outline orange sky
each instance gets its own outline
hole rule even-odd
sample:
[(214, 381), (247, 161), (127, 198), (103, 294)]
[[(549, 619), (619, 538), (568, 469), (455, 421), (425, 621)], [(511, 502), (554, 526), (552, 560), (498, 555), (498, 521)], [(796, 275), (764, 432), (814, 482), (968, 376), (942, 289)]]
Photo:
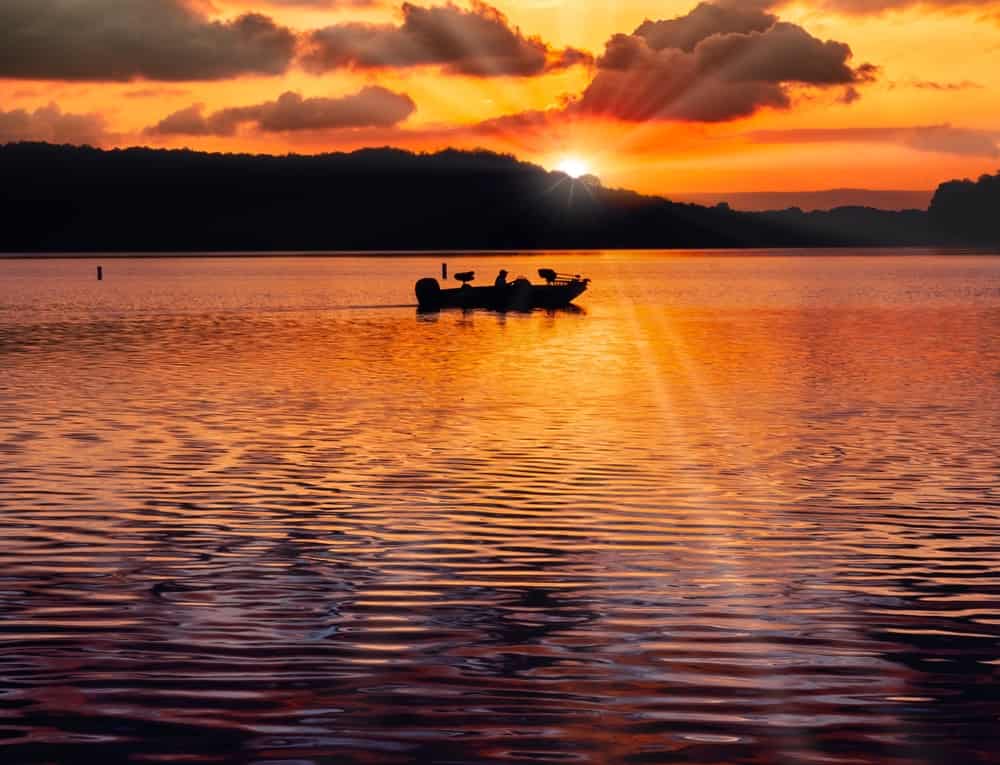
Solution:
[[(61, 20), (47, 10), (56, 0), (10, 0), (13, 10), (0, 9), (0, 23), (19, 34), (33, 18), (51, 19), (0, 62), (0, 140), (39, 139), (256, 152), (315, 152), (388, 144), (429, 151), (451, 145), (508, 151), (551, 168), (567, 155), (581, 158), (606, 184), (677, 196), (696, 192), (835, 189), (931, 189), (943, 180), (997, 171), (1000, 157), (1000, 0), (911, 4), (903, 0), (828, 0), (780, 4), (716, 0), (745, 14), (767, 5), (773, 30), (705, 29), (690, 51), (652, 46), (654, 37), (634, 34), (643, 20), (687, 19), (697, 3), (686, 1), (498, 0), (501, 18), (489, 7), (460, 1), (449, 18), (441, 46), (423, 37), (414, 48), (401, 48), (402, 6), (311, 0), (135, 0), (138, 6), (173, 6), (161, 29), (178, 19), (211, 32), (253, 11), (293, 34), (296, 46), (269, 74), (236, 70), (222, 74), (170, 69), (173, 39), (125, 18), (117, 37), (96, 36), (114, 0), (80, 0), (78, 5), (92, 8), (93, 31), (85, 18)], [(516, 76), (500, 73), (511, 61), (492, 58), (490, 36), (499, 29), (517, 38), (528, 67), (533, 52), (546, 51), (536, 70)], [(360, 26), (343, 27), (345, 23), (377, 24), (388, 42), (378, 50), (379, 65), (359, 63)], [(317, 46), (313, 31), (341, 29), (322, 72), (308, 56)], [(616, 70), (601, 55), (615, 33), (638, 55)], [(326, 124), (356, 107), (377, 112), (382, 123), (363, 127)], [(149, 129), (185, 109), (203, 119), (197, 127)], [(721, 43), (754, 42), (709, 68), (703, 61)], [(287, 91), (303, 97), (293, 114), (270, 106)], [(377, 85), (377, 105), (340, 101)], [(205, 37), (219, 60), (230, 55), (214, 37)], [(201, 54), (187, 48), (175, 52), (179, 63)], [(3, 17), (22, 8), (21, 26)], [(137, 44), (150, 46), (145, 59), (131, 51)], [(294, 123), (307, 110), (314, 127)], [(569, 48), (578, 58), (556, 62)], [(684, 94), (679, 101), (665, 92), (671, 87)], [(846, 43), (852, 55), (826, 44)], [(421, 9), (443, 6), (440, 0), (429, 0)], [(80, 59), (96, 63), (81, 74)], [(774, 35), (773, 46), (759, 35)]]

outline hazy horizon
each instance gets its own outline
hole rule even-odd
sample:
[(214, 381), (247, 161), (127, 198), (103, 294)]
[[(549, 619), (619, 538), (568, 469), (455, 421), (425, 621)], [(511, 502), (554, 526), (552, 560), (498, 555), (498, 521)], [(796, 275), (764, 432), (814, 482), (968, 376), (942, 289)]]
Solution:
[(898, 211), (912, 209), (927, 210), (936, 190), (825, 189), (819, 190), (762, 191), (756, 192), (716, 192), (664, 194), (666, 198), (680, 202), (687, 202), (709, 206), (725, 202), (736, 210), (756, 212), (798, 207), (805, 211), (827, 210), (844, 206), (865, 206), (880, 209)]

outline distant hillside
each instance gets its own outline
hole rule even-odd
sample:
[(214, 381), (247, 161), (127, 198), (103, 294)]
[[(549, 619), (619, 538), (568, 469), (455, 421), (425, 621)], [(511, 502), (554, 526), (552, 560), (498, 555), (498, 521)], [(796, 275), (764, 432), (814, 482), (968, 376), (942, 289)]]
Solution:
[(24, 142), (0, 147), (0, 250), (9, 252), (120, 251), (187, 251), (586, 248), (707, 248), (924, 244), (930, 240), (927, 215), (920, 211), (890, 212), (855, 206), (808, 214), (796, 209), (760, 214), (684, 204), (578, 181), (508, 157), (487, 152), (445, 151), (425, 156), (388, 148), (315, 156), (254, 156), (140, 149), (106, 151)]
[(725, 202), (735, 209), (743, 211), (770, 211), (798, 207), (806, 211), (827, 210), (847, 206), (863, 206), (886, 210), (927, 210), (934, 190), (884, 190), (840, 188), (827, 190), (807, 191), (714, 192), (710, 193), (673, 194), (668, 195), (673, 201), (686, 202), (709, 206)]
[(967, 180), (947, 182), (939, 186), (929, 209), (929, 218), (938, 238), (948, 243), (972, 245), (1000, 245), (1000, 175), (982, 175), (977, 182)]

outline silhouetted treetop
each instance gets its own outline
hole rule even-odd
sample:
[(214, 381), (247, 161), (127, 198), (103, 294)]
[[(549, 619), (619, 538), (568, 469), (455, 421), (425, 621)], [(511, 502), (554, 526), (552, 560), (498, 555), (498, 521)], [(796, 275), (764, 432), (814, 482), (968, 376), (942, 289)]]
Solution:
[(1000, 244), (1000, 175), (982, 175), (978, 181), (964, 180), (950, 181), (939, 186), (929, 209), (929, 217), (934, 230), (942, 240), (953, 243), (979, 245)]

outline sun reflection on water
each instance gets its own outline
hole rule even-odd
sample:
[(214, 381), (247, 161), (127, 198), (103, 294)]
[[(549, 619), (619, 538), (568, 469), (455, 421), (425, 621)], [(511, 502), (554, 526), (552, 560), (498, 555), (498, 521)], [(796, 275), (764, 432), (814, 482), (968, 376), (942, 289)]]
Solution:
[[(680, 757), (697, 762), (836, 761), (839, 754), (917, 764), (928, 750), (963, 754), (994, 736), (998, 643), (996, 475), (1000, 351), (994, 343), (1000, 264), (990, 258), (739, 258), (560, 253), (502, 260), (513, 274), (548, 266), (594, 278), (580, 313), (418, 315), (412, 308), (355, 308), (407, 303), (416, 277), (436, 273), (442, 258), (228, 261), (123, 261), (110, 264), (101, 286), (79, 280), (88, 262), (0, 263), (0, 487), (0, 674), (17, 690), (0, 750), (11, 761), (116, 761), (137, 750), (154, 759), (247, 756), (260, 760), (556, 761), (570, 751), (597, 762)], [(452, 267), (495, 271), (500, 260), (449, 254)]]

